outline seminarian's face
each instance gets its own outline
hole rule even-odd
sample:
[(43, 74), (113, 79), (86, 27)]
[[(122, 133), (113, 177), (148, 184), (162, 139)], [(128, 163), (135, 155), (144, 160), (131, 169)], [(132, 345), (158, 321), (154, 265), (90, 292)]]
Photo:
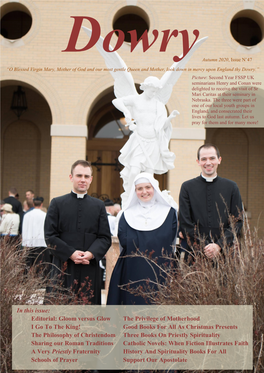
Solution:
[(135, 189), (138, 199), (144, 202), (148, 202), (149, 201), (153, 198), (154, 194), (154, 189), (151, 183), (141, 183), (136, 185)]
[(93, 178), (92, 176), (92, 172), (90, 168), (91, 167), (83, 167), (82, 165), (78, 165), (73, 169), (73, 174), (69, 176), (71, 181), (73, 185), (73, 192), (77, 193), (78, 194), (85, 194), (89, 188)]
[(202, 172), (203, 177), (215, 177), (217, 174), (217, 170), (218, 166), (221, 162), (221, 157), (218, 158), (216, 151), (214, 147), (209, 147), (211, 148), (202, 148), (200, 151), (200, 156), (197, 162), (201, 168)]

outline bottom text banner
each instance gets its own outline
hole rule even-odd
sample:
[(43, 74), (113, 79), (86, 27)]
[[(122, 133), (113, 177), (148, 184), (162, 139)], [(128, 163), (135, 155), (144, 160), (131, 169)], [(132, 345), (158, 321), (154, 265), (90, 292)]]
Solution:
[(13, 369), (38, 370), (51, 370), (58, 369), (81, 370), (86, 369), (101, 370), (125, 369), (129, 370), (154, 369), (173, 370), (180, 369), (195, 370), (210, 369), (235, 369), (248, 370), (253, 369), (253, 321), (252, 306), (39, 306), (13, 306), (12, 313), (12, 343)]

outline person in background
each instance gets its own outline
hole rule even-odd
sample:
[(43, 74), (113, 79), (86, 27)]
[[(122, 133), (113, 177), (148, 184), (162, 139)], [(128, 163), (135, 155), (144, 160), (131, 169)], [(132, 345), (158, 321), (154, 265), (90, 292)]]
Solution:
[(0, 224), (1, 224), (3, 212), (2, 208), (5, 203), (3, 200), (0, 200)]
[(26, 214), (34, 209), (34, 205), (33, 200), (29, 199), (30, 200), (25, 200), (23, 203), (23, 210), (21, 214), (20, 215), (20, 219), (19, 232), (22, 234), (23, 225), (24, 217)]
[(26, 199), (27, 201), (29, 200), (33, 202), (34, 196), (35, 196), (33, 190), (27, 190), (25, 194)]
[(112, 200), (108, 199), (107, 198), (104, 202), (108, 219), (111, 234), (113, 237), (115, 230), (115, 222), (116, 220), (114, 214), (115, 213), (114, 202)]
[(8, 236), (11, 242), (15, 244), (17, 243), (18, 236), (19, 232), (19, 225), (20, 219), (19, 214), (13, 212), (12, 207), (12, 205), (10, 204), (5, 203), (1, 209), (2, 214), (3, 212), (0, 228), (0, 232), (2, 237)]
[(20, 214), (21, 214), (22, 210), (22, 206), (20, 201), (16, 198), (17, 193), (17, 189), (15, 187), (11, 187), (10, 189), (9, 187), (9, 193), (8, 191), (9, 196), (4, 199), (4, 202), (11, 205), (13, 213)]
[(118, 214), (121, 210), (121, 205), (119, 203), (115, 203), (114, 206), (114, 216), (117, 216)]
[(27, 213), (34, 209), (34, 202), (33, 201), (35, 200), (32, 199), (28, 199), (27, 202), (28, 209), (27, 210), (25, 213)]
[(23, 211), (24, 213), (28, 211), (29, 209), (28, 203), (27, 200), (24, 200), (23, 205), (22, 203)]
[(42, 263), (45, 265), (45, 270), (42, 271), (43, 266), (39, 266), (40, 271), (46, 275), (49, 271), (50, 253), (47, 247), (44, 237), (44, 223), (46, 215), (42, 210), (43, 203), (44, 199), (41, 197), (37, 197), (33, 199), (34, 209), (25, 214), (23, 222), (22, 233), (22, 247), (32, 248), (29, 252), (28, 259), (28, 266), (38, 265)]

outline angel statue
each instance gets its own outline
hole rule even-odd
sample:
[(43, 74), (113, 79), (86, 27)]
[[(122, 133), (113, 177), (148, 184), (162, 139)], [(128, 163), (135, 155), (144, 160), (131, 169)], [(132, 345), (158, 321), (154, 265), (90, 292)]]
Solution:
[(174, 163), (175, 155), (168, 149), (172, 128), (170, 121), (174, 117), (179, 113), (175, 109), (167, 118), (167, 112), (164, 104), (156, 97), (161, 88), (160, 81), (157, 77), (150, 76), (141, 83), (140, 88), (144, 93), (131, 95), (113, 100), (113, 105), (123, 113), (130, 130), (133, 131), (128, 140), (120, 152), (119, 160), (121, 164), (125, 166), (121, 173), (125, 195), (122, 194), (122, 202), (124, 205), (124, 196), (126, 199), (126, 192), (130, 193), (130, 186), (137, 175), (142, 172), (161, 174), (165, 173), (169, 170), (174, 168)]
[[(123, 180), (124, 193), (122, 195), (122, 207), (125, 206), (130, 190), (133, 181), (140, 172), (147, 172), (153, 174), (163, 174), (174, 167), (175, 154), (169, 150), (169, 143), (171, 136), (172, 128), (171, 121), (179, 112), (175, 110), (167, 117), (167, 111), (165, 106), (171, 95), (173, 87), (182, 73), (185, 65), (191, 57), (195, 50), (207, 39), (206, 37), (197, 41), (186, 55), (179, 62), (175, 62), (167, 72), (159, 79), (153, 76), (147, 77), (139, 88), (144, 92), (138, 95), (131, 73), (127, 71), (127, 66), (123, 60), (116, 51), (110, 52), (106, 52), (103, 47), (104, 38), (100, 37), (95, 45), (104, 59), (107, 67), (114, 79), (114, 93), (116, 97), (112, 102), (115, 107), (123, 113), (130, 130), (133, 132), (126, 143), (120, 151), (119, 161), (124, 167), (120, 174)], [(91, 37), (92, 31), (86, 27), (82, 26), (85, 32)], [(112, 51), (113, 49), (110, 45), (108, 50)]]

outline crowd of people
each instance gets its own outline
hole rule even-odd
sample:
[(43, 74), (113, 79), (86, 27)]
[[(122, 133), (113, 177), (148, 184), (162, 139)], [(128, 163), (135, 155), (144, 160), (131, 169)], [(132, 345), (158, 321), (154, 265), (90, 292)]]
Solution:
[[(80, 159), (72, 165), (69, 177), (73, 187), (69, 194), (53, 198), (46, 213), (43, 207), (43, 198), (34, 196), (32, 189), (26, 192), (23, 208), (17, 197), (17, 189), (10, 188), (8, 197), (1, 202), (1, 218), (0, 231), (3, 240), (7, 235), (9, 239), (16, 240), (22, 233), (22, 247), (29, 247), (28, 267), (41, 263), (52, 263), (47, 268), (52, 282), (47, 290), (47, 294), (55, 289), (59, 273), (64, 272), (63, 287), (74, 289), (76, 294), (89, 292), (89, 303), (94, 304), (101, 304), (101, 291), (104, 280), (102, 274), (105, 267), (105, 255), (111, 245), (111, 236), (118, 236), (120, 245), (120, 256), (113, 271), (109, 287), (107, 304), (120, 305), (144, 304), (148, 303), (147, 297), (138, 296), (136, 289), (148, 284), (154, 293), (159, 291), (159, 285), (165, 281), (163, 266), (177, 265), (174, 259), (176, 237), (180, 239), (180, 253), (184, 254), (186, 260), (191, 257), (194, 249), (201, 250), (208, 260), (212, 260), (222, 254), (223, 248), (232, 246), (241, 229), (243, 220), (242, 212), (243, 208), (240, 193), (236, 183), (218, 176), (216, 171), (222, 160), (218, 148), (211, 144), (205, 144), (198, 149), (197, 162), (201, 170), (199, 177), (183, 182), (179, 197), (179, 211), (172, 198), (168, 199), (164, 193), (159, 189), (158, 182), (151, 173), (143, 172), (135, 176), (126, 205), (122, 207), (109, 199), (103, 201), (89, 196), (87, 192), (93, 180), (91, 163)], [(230, 216), (235, 218), (235, 232), (231, 227)], [(155, 262), (148, 262), (147, 257), (156, 257)]]
[(0, 228), (1, 238), (12, 244), (16, 245), (19, 250), (25, 247), (29, 248), (27, 262), (27, 268), (38, 265), (41, 263), (47, 263), (46, 274), (48, 270), (48, 263), (50, 263), (50, 257), (44, 237), (44, 223), (47, 209), (43, 207), (44, 197), (35, 197), (33, 190), (27, 190), (25, 193), (25, 199), (22, 205), (19, 200), (19, 196), (15, 187), (11, 187), (9, 190), (8, 195), (1, 203), (1, 215)]

